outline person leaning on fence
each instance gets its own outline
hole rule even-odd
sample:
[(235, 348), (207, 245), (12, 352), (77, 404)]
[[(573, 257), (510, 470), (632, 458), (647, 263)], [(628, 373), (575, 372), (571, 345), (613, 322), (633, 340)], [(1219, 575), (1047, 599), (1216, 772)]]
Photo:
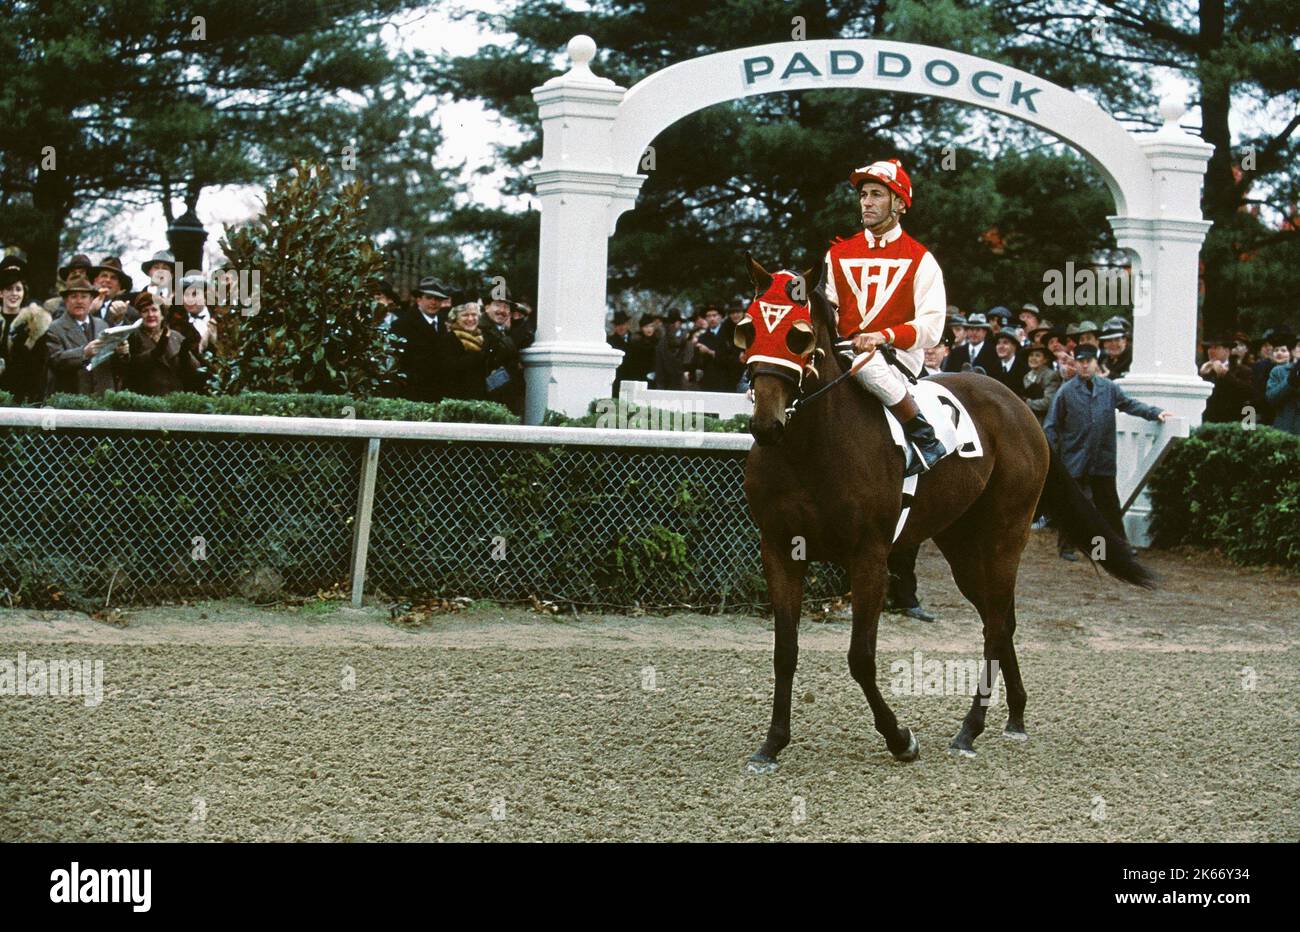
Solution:
[[(60, 292), (66, 306), (66, 314), (52, 323), (47, 334), (47, 350), (54, 391), (87, 395), (95, 395), (114, 388), (118, 356), (105, 360), (92, 370), (87, 367), (101, 347), (100, 337), (108, 326), (103, 320), (90, 314), (91, 304), (98, 291), (84, 274), (79, 271), (70, 275)], [(117, 348), (118, 353), (127, 354), (127, 346), (124, 341)]]
[[(1065, 383), (1053, 400), (1043, 425), (1048, 440), (1060, 457), (1070, 475), (1120, 538), (1126, 539), (1116, 485), (1116, 410), (1152, 421), (1166, 421), (1172, 414), (1127, 396), (1117, 383), (1098, 374), (1098, 348), (1089, 344), (1082, 344), (1075, 349), (1076, 377)], [(1074, 561), (1078, 559), (1062, 531), (1058, 538), (1058, 551), (1063, 559)]]
[(124, 380), (127, 389), (137, 394), (159, 396), (179, 391), (201, 391), (203, 386), (197, 331), (192, 330), (188, 336), (167, 327), (162, 310), (154, 295), (146, 291), (138, 293), (131, 303), (141, 320), (140, 327), (128, 337), (129, 358), (125, 367)]
[(1053, 365), (1054, 358), (1052, 352), (1046, 347), (1040, 344), (1031, 344), (1025, 352), (1029, 369), (1023, 374), (1023, 389), (1022, 396), (1041, 424), (1062, 384), (1062, 378)]
[(443, 374), (444, 398), (486, 400), (487, 394), (488, 356), (483, 335), (480, 331), (481, 304), (476, 300), (456, 305), (447, 314), (447, 330), (440, 337), (438, 347), (438, 363)]
[(1266, 396), (1274, 411), (1272, 427), (1300, 436), (1300, 340), (1287, 334), (1275, 349), (1275, 365), (1269, 374)]

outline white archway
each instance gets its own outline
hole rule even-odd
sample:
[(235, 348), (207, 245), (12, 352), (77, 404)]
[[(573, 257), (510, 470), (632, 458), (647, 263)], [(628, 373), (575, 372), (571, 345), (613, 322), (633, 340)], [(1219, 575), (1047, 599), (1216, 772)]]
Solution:
[[(688, 114), (717, 103), (758, 94), (811, 89), (856, 88), (936, 96), (999, 112), (1039, 127), (1074, 146), (1098, 167), (1116, 202), (1116, 214), (1109, 218), (1119, 246), (1132, 258), (1134, 283), (1134, 360), (1124, 388), (1197, 424), (1210, 388), (1196, 374), (1195, 347), (1199, 249), (1209, 225), (1199, 212), (1203, 175), (1213, 147), (1178, 127), (1182, 106), (1162, 107), (1163, 127), (1155, 133), (1132, 134), (1092, 102), (1030, 74), (985, 59), (928, 46), (868, 39), (816, 40), (770, 44), (712, 54), (670, 66), (625, 89), (590, 71), (597, 46), (588, 36), (577, 36), (567, 44), (572, 68), (532, 91), (543, 123), (543, 156), (534, 178), (541, 208), (537, 343), (523, 354), (529, 383), (525, 421), (538, 424), (548, 408), (582, 415), (593, 398), (607, 396), (621, 354), (605, 344), (607, 246), (620, 214), (633, 207), (645, 175), (636, 173), (643, 153), (662, 130)], [(863, 153), (863, 157), (887, 157), (888, 153)]]

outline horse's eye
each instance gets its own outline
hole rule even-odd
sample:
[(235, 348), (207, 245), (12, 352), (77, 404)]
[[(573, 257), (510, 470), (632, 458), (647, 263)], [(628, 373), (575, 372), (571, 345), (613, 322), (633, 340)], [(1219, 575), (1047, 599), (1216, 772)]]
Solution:
[(733, 335), (733, 341), (736, 346), (743, 350), (748, 350), (755, 337), (755, 329), (753, 319), (747, 318), (737, 325)]
[(796, 321), (791, 327), (786, 336), (786, 346), (794, 355), (803, 356), (811, 352), (815, 342), (815, 337), (811, 327), (806, 321)]

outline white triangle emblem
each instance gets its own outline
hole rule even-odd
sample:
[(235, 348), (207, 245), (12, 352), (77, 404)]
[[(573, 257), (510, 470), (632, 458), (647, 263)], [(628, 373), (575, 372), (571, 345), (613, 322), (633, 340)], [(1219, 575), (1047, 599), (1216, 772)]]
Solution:
[(760, 301), (760, 307), (765, 325), (769, 333), (773, 333), (776, 327), (792, 309), (793, 305), (781, 304), (772, 304)]

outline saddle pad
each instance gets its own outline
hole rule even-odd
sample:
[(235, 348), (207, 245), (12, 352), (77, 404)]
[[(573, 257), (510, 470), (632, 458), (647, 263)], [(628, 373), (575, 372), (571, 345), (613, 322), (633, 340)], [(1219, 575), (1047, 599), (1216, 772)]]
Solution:
[[(983, 456), (982, 445), (973, 421), (961, 401), (946, 388), (937, 382), (929, 379), (922, 379), (909, 388), (921, 412), (934, 429), (936, 437), (945, 449), (944, 459), (955, 452), (959, 457), (972, 458)], [(904, 479), (902, 491), (902, 509), (894, 534), (894, 541), (900, 536), (908, 518), (919, 476), (911, 476)], [(901, 426), (895, 417), (891, 415), (886, 418), (894, 442), (903, 452), (909, 466), (916, 454), (905, 441)]]

